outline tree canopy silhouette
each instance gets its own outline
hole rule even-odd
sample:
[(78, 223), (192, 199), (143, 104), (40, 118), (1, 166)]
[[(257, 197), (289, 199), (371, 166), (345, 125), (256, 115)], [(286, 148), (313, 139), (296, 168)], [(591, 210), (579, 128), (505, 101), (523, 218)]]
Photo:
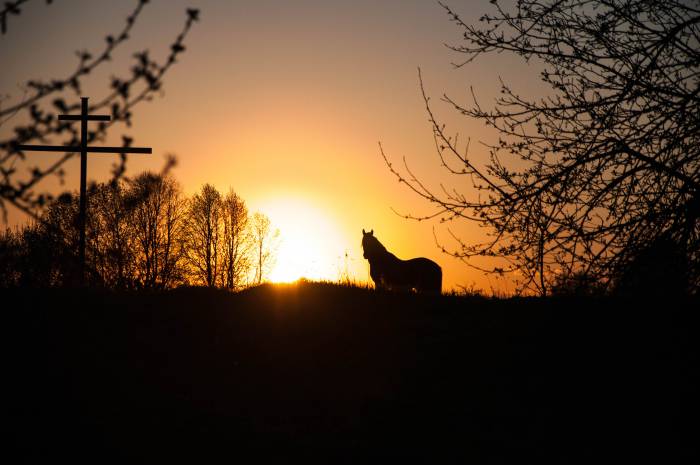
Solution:
[[(682, 280), (681, 289), (697, 291), (700, 281), (699, 223), (700, 209), (700, 1), (616, 0), (519, 0), (507, 7), (494, 0), (490, 12), (481, 17), (479, 24), (467, 24), (451, 6), (439, 3), (463, 33), (464, 43), (447, 46), (463, 58), (455, 66), (466, 67), (485, 55), (500, 53), (515, 55), (541, 70), (540, 78), (551, 90), (546, 96), (523, 96), (502, 79), (500, 95), (492, 106), (483, 106), (472, 89), (472, 102), (465, 105), (446, 95), (442, 99), (463, 115), (479, 120), (498, 131), (498, 141), (486, 143), (491, 157), (481, 166), (468, 155), (468, 146), (450, 134), (435, 115), (420, 76), (422, 90), (440, 162), (449, 174), (469, 178), (472, 188), (467, 191), (432, 190), (405, 165), (405, 170), (394, 167), (380, 146), (381, 153), (393, 174), (437, 208), (429, 216), (408, 218), (476, 221), (488, 229), (488, 240), (476, 244), (453, 234), (458, 246), (443, 250), (486, 272), (518, 272), (520, 289), (545, 293), (552, 284), (562, 281), (562, 275), (585, 275), (610, 288), (632, 272), (655, 272), (649, 267), (635, 267), (639, 256), (649, 256), (648, 249), (672, 247), (675, 251), (660, 258), (674, 261), (662, 269), (674, 271), (673, 280)], [(496, 256), (506, 260), (507, 265), (480, 267), (472, 258)]]
[(253, 257), (252, 264), (255, 273), (254, 282), (258, 284), (262, 283), (266, 276), (275, 264), (275, 255), (279, 242), (280, 231), (273, 227), (269, 217), (262, 213), (256, 211), (250, 220), (250, 226), (251, 248)]

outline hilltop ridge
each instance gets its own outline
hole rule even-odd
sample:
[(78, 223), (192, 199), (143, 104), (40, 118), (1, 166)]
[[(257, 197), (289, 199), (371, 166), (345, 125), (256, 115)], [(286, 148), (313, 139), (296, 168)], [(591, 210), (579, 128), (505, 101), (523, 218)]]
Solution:
[(86, 295), (57, 290), (4, 292), (4, 300), (15, 299), (15, 308), (5, 307), (5, 335), (13, 444), (29, 462), (63, 455), (83, 462), (98, 456), (100, 462), (178, 459), (194, 460), (255, 458), (298, 459), (348, 463), (409, 459), (427, 463), (541, 461), (588, 463), (603, 455), (625, 459), (638, 455), (685, 459), (694, 455), (693, 443), (680, 426), (689, 416), (688, 403), (694, 395), (691, 361), (697, 358), (691, 301), (679, 301), (651, 311), (634, 306), (640, 302), (605, 299), (492, 299), (381, 293), (373, 290), (317, 283), (301, 283), (293, 285), (263, 285), (236, 294), (200, 288), (144, 293), (91, 292)]

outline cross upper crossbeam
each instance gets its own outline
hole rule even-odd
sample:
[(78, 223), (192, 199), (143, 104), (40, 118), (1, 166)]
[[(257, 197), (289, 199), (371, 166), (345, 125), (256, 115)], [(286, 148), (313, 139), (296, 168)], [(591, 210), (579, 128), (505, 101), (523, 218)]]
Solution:
[(78, 121), (84, 120), (95, 121), (110, 121), (111, 117), (108, 115), (84, 115), (59, 115), (58, 118), (59, 120)]

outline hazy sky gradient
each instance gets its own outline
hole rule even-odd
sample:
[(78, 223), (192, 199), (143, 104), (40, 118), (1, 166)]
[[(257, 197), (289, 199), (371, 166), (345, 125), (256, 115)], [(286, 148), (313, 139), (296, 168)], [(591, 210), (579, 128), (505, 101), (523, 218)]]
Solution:
[[(250, 209), (266, 211), (282, 229), (296, 228), (297, 241), (309, 237), (310, 257), (309, 275), (319, 274), (333, 280), (328, 269), (342, 266), (347, 251), (351, 274), (358, 280), (368, 280), (368, 267), (360, 248), (361, 229), (372, 229), (387, 248), (401, 258), (427, 256), (444, 267), (444, 289), (473, 282), (484, 288), (497, 284), (438, 251), (432, 229), (447, 245), (451, 245), (445, 226), (434, 222), (414, 223), (396, 216), (390, 208), (422, 215), (431, 211), (428, 205), (394, 180), (382, 160), (377, 145), (380, 140), (389, 156), (399, 163), (403, 155), (431, 186), (469, 187), (467, 179), (449, 179), (440, 169), (418, 84), (417, 67), (421, 66), (427, 89), (438, 113), (454, 131), (472, 139), (472, 157), (483, 157), (485, 152), (477, 141), (493, 137), (478, 123), (461, 118), (438, 100), (443, 91), (466, 103), (470, 85), (486, 103), (498, 92), (498, 75), (525, 92), (538, 88), (535, 71), (506, 56), (494, 57), (455, 71), (450, 62), (461, 59), (442, 44), (460, 42), (461, 33), (437, 3), (429, 0), (349, 1), (150, 1), (135, 27), (131, 40), (121, 47), (111, 63), (91, 78), (83, 93), (95, 99), (104, 94), (110, 75), (126, 75), (132, 53), (148, 47), (153, 57), (167, 57), (167, 48), (183, 24), (187, 6), (201, 9), (201, 18), (186, 41), (187, 50), (165, 79), (163, 96), (137, 108), (131, 129), (116, 128), (111, 142), (118, 143), (122, 133), (134, 136), (136, 146), (153, 146), (155, 155), (130, 158), (129, 174), (162, 168), (165, 153), (175, 153), (180, 161), (174, 173), (188, 195), (208, 181), (224, 192), (231, 187), (247, 201)], [(21, 84), (30, 79), (69, 75), (77, 63), (74, 50), (99, 51), (107, 34), (119, 32), (136, 1), (98, 1), (58, 0), (48, 7), (41, 1), (29, 2), (20, 17), (10, 17), (7, 34), (0, 38), (0, 94), (10, 96), (4, 105), (22, 98)], [(452, 2), (467, 22), (474, 21), (491, 7), (487, 1)], [(89, 180), (108, 179), (113, 156), (90, 156)], [(71, 161), (65, 189), (78, 189), (78, 159)], [(476, 233), (474, 225), (453, 224), (453, 231), (465, 238)], [(6, 136), (19, 120), (11, 120), (0, 127), (0, 135)], [(290, 212), (294, 205), (304, 211), (296, 225)], [(53, 180), (43, 185), (58, 192), (61, 188)], [(13, 211), (13, 223), (25, 220)], [(55, 156), (48, 154), (32, 154), (34, 158)], [(321, 245), (318, 234), (329, 239)]]

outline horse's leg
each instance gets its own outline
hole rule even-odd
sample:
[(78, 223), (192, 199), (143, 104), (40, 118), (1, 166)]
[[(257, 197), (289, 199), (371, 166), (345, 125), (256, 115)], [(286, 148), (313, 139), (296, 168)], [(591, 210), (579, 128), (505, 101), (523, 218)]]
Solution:
[(383, 275), (379, 274), (376, 278), (377, 279), (373, 278), (373, 279), (375, 283), (375, 288), (378, 290), (384, 291), (388, 289), (388, 287)]

